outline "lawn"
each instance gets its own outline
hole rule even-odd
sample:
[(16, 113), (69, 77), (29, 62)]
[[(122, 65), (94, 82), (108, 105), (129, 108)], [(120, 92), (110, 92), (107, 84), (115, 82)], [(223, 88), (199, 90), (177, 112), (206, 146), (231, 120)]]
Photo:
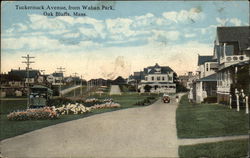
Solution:
[(245, 111), (236, 112), (236, 109), (230, 109), (226, 106), (218, 104), (192, 104), (188, 102), (187, 95), (182, 97), (179, 105), (176, 112), (177, 134), (179, 138), (194, 138), (209, 137), (222, 136), (239, 135), (248, 134), (249, 124), (249, 115), (245, 114)]
[(192, 145), (180, 146), (178, 151), (179, 153), (180, 158), (202, 158), (200, 157), (207, 158), (232, 158), (247, 157), (248, 149), (248, 141), (247, 139), (243, 139), (241, 140), (225, 141), (221, 142), (211, 143), (202, 144)]
[(1, 104), (0, 110), (0, 114), (7, 114), (13, 111), (20, 110), (25, 110), (27, 107), (27, 100), (19, 99), (21, 100), (0, 100)]
[(137, 103), (135, 102), (141, 101), (149, 96), (158, 96), (153, 94), (149, 95), (139, 95), (135, 93), (126, 93), (122, 95), (113, 95), (115, 96), (103, 95), (102, 96), (94, 95), (89, 97), (95, 97), (100, 99), (107, 98), (107, 97), (112, 98), (115, 102), (120, 103), (121, 107), (120, 108), (106, 109), (97, 109), (89, 113), (78, 115), (61, 115), (58, 119), (52, 120), (40, 120), (18, 121), (11, 121), (7, 120), (7, 114), (12, 111), (19, 109), (25, 109), (26, 107), (26, 101), (15, 101), (11, 100), (2, 102), (1, 105), (1, 116), (0, 125), (1, 129), (0, 136), (0, 140), (1, 140), (32, 131), (38, 129), (52, 125), (64, 122), (82, 118), (101, 113), (113, 111), (128, 108), (139, 107), (133, 104)]

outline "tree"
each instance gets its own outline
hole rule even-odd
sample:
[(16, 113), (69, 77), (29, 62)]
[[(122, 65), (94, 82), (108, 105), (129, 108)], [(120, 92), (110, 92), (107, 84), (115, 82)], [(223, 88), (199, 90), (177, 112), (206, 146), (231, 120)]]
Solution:
[(153, 87), (149, 85), (145, 85), (144, 88), (145, 92), (150, 92), (150, 89)]

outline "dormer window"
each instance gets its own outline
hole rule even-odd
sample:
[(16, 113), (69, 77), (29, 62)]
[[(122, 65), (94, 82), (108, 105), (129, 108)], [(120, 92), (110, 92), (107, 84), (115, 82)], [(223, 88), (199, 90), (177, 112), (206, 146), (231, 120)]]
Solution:
[(155, 72), (158, 73), (162, 72), (161, 71), (161, 68), (155, 68)]

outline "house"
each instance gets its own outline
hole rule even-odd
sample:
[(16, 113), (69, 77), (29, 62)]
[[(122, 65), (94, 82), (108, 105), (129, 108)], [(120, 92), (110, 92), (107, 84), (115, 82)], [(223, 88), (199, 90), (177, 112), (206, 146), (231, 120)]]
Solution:
[(55, 72), (53, 73), (52, 74), (47, 76), (47, 81), (53, 85), (53, 86), (57, 86), (65, 84), (63, 82), (63, 73)]
[(188, 89), (192, 88), (191, 87), (192, 81), (195, 76), (193, 73), (194, 72), (188, 72), (188, 74), (186, 75), (181, 75), (178, 77), (179, 81), (180, 84)]
[(205, 55), (204, 56), (198, 55), (198, 62), (197, 67), (198, 65), (197, 72), (197, 76), (193, 83), (193, 88), (192, 86), (193, 94), (193, 100), (198, 103), (199, 103), (203, 102), (205, 98), (210, 97), (216, 97), (216, 91), (217, 77), (216, 72), (218, 69), (217, 59), (214, 59), (212, 55), (211, 56)]
[(249, 95), (250, 87), (250, 72), (249, 68), (250, 52), (250, 45), (249, 26), (240, 26), (238, 27), (217, 27), (216, 38), (214, 44), (214, 50), (213, 59), (217, 59), (218, 63), (217, 82), (217, 101), (220, 103), (224, 103), (229, 104), (231, 96), (234, 103), (236, 95)]
[(114, 80), (113, 79), (112, 84), (117, 85), (123, 85), (127, 83), (126, 79), (122, 78), (124, 77), (119, 76)]
[(29, 74), (27, 74), (27, 70), (26, 69), (22, 69), (18, 68), (20, 69), (11, 69), (11, 71), (7, 73), (11, 76), (16, 76), (20, 78), (26, 83), (27, 83), (29, 79), (29, 84), (33, 84), (37, 82), (37, 80), (41, 74), (39, 70), (30, 69), (29, 72)]
[(134, 73), (136, 75), (130, 77), (128, 82), (135, 81), (138, 86), (138, 91), (140, 91), (142, 93), (146, 92), (161, 93), (176, 93), (176, 85), (174, 82), (174, 75), (175, 73), (170, 67), (166, 66), (161, 66), (156, 63), (154, 66), (150, 66), (144, 69), (143, 71)]

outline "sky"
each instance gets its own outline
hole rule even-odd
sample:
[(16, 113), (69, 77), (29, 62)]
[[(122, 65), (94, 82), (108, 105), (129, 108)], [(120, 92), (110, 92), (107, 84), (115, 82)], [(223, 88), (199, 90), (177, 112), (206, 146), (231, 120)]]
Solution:
[[(2, 2), (1, 9), (1, 72), (7, 72), (12, 69), (25, 68), (24, 59), (20, 57), (28, 55), (35, 57), (31, 66), (34, 69), (45, 70), (46, 75), (57, 71), (57, 67), (64, 67), (67, 76), (77, 73), (87, 80), (101, 77), (107, 79), (113, 79), (118, 76), (122, 76), (126, 78), (135, 71), (140, 71), (145, 67), (152, 66), (157, 63), (162, 66), (170, 66), (179, 76), (189, 71), (195, 71), (197, 66), (197, 60), (198, 54), (203, 55), (213, 55), (213, 44), (216, 34), (216, 27), (221, 26), (245, 26), (249, 25), (249, 3), (246, 1), (174, 1), (143, 1), (89, 2), (78, 1), (72, 2), (65, 1), (57, 2), (28, 2), (22, 1), (20, 2)], [(56, 12), (65, 15), (70, 16), (56, 16)], [(31, 9), (21, 9), (25, 7), (34, 7)], [(90, 9), (83, 9), (82, 6), (86, 6)]]

